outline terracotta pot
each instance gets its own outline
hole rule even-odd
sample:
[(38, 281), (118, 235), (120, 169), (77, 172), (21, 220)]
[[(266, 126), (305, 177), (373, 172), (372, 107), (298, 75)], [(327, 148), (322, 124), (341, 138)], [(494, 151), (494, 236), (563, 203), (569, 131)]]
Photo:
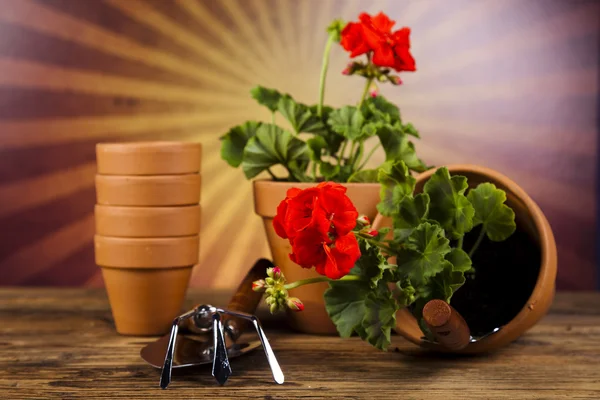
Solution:
[(180, 313), (191, 274), (193, 265), (198, 262), (198, 235), (178, 238), (122, 238), (97, 236), (95, 238), (95, 251), (96, 263), (101, 267), (117, 332), (126, 335), (159, 335), (167, 332), (173, 319)]
[[(470, 165), (449, 165), (448, 169), (452, 175), (461, 175), (466, 176), (470, 187), (474, 187), (483, 182), (491, 182), (507, 193), (507, 203), (515, 212), (518, 229), (524, 230), (540, 247), (541, 261), (537, 282), (528, 300), (519, 313), (506, 325), (497, 332), (475, 343), (470, 344), (458, 353), (478, 353), (492, 351), (508, 344), (516, 339), (533, 326), (547, 313), (554, 297), (557, 268), (557, 252), (553, 234), (550, 226), (546, 218), (536, 203), (514, 182), (505, 176), (491, 169)], [(421, 341), (423, 335), (416, 320), (408, 310), (404, 309), (397, 314), (397, 320), (396, 331), (413, 343), (440, 351), (447, 351), (440, 346)], [(416, 193), (422, 192), (425, 183), (436, 170), (430, 170), (417, 177)], [(378, 229), (387, 226), (392, 226), (389, 218), (378, 216), (373, 223), (374, 227)]]
[(199, 174), (180, 175), (128, 176), (122, 175), (96, 175), (97, 204), (119, 206), (173, 206), (198, 204), (200, 200), (201, 178)]
[[(291, 247), (288, 240), (280, 238), (275, 232), (272, 223), (278, 205), (286, 196), (287, 190), (293, 187), (303, 189), (315, 186), (315, 183), (278, 182), (262, 180), (257, 180), (253, 182), (255, 212), (263, 218), (264, 226), (274, 262), (281, 268), (288, 281), (293, 281), (321, 276), (312, 269), (304, 269), (291, 261), (288, 256), (291, 251)], [(337, 330), (331, 321), (325, 309), (323, 297), (324, 292), (328, 287), (328, 283), (321, 283), (308, 285), (291, 290), (291, 295), (300, 298), (305, 306), (304, 311), (298, 313), (292, 312), (288, 313), (290, 325), (299, 331), (316, 334), (337, 334)], [(359, 213), (367, 215), (372, 221), (377, 214), (376, 206), (379, 201), (379, 184), (373, 183), (346, 183), (347, 194), (356, 207)]]
[(98, 174), (115, 175), (163, 175), (196, 173), (200, 171), (201, 163), (201, 144), (188, 142), (169, 142), (159, 141), (157, 142), (101, 143), (96, 145), (97, 166)]
[(104, 236), (125, 237), (173, 237), (198, 235), (200, 231), (200, 223), (201, 211), (199, 205), (172, 207), (137, 207), (117, 206), (95, 205), (96, 234)]

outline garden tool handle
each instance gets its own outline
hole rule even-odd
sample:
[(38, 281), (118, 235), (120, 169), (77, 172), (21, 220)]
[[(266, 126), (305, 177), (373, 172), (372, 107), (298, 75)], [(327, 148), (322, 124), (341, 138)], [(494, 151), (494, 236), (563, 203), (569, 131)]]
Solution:
[[(257, 280), (267, 278), (266, 269), (274, 267), (273, 263), (267, 259), (261, 257), (248, 272), (238, 287), (228, 304), (227, 309), (231, 311), (236, 311), (248, 314), (255, 314), (257, 308), (262, 297), (262, 293), (253, 291), (252, 288), (252, 283)], [(235, 341), (247, 327), (251, 325), (250, 321), (230, 315), (223, 315), (223, 323), (229, 333), (232, 340)]]
[(423, 309), (423, 318), (425, 323), (435, 337), (438, 343), (447, 350), (456, 351), (463, 349), (470, 343), (470, 330), (463, 317), (450, 305), (442, 300), (435, 299), (428, 302)]

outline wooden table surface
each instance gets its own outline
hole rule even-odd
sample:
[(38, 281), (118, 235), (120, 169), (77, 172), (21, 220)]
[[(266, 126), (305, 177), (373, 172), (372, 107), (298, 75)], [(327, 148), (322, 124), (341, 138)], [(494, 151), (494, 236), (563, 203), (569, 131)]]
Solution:
[[(0, 398), (12, 399), (49, 398), (72, 399), (116, 398), (139, 399), (145, 398), (212, 399), (243, 398), (288, 399), (337, 398), (396, 399), (600, 399), (600, 293), (558, 293), (550, 314), (539, 324), (513, 344), (493, 354), (473, 357), (458, 357), (438, 355), (420, 349), (397, 336), (393, 340), (394, 351), (380, 352), (356, 338), (346, 339), (298, 334), (288, 330), (283, 320), (260, 312), (263, 324), (286, 377), (284, 385), (276, 385), (272, 380), (264, 354), (259, 350), (231, 360), (233, 374), (224, 387), (219, 387), (211, 376), (209, 366), (175, 370), (172, 385), (164, 391), (158, 387), (159, 370), (147, 365), (139, 356), (140, 348), (153, 339), (119, 336), (114, 330), (108, 303), (104, 290), (63, 289), (22, 289), (0, 288)], [(226, 302), (229, 293), (192, 290), (188, 297), (188, 305), (204, 302), (221, 305)]]

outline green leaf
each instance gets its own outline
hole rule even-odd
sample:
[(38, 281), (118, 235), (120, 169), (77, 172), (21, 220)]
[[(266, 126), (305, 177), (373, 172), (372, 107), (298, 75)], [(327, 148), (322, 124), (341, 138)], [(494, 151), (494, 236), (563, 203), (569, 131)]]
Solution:
[(419, 193), (415, 197), (409, 196), (404, 197), (400, 203), (398, 213), (393, 215), (394, 243), (398, 244), (404, 242), (416, 227), (420, 225), (423, 220), (427, 216), (429, 207), (429, 196), (425, 193)]
[(401, 118), (399, 108), (394, 104), (388, 101), (382, 96), (377, 96), (366, 99), (364, 103), (369, 113), (369, 119), (378, 122), (389, 123), (387, 124), (393, 125), (400, 122)]
[(389, 124), (380, 124), (377, 129), (376, 133), (379, 138), (386, 155), (386, 161), (395, 160), (403, 160), (411, 170), (419, 172), (425, 171), (427, 168), (425, 164), (417, 157), (414, 144), (408, 140), (401, 127), (397, 125), (393, 126)]
[(468, 199), (475, 209), (474, 226), (482, 224), (489, 239), (493, 241), (502, 241), (507, 239), (516, 230), (515, 213), (511, 208), (504, 204), (506, 200), (506, 193), (491, 183), (481, 183), (476, 188), (469, 191), (468, 195)]
[(361, 327), (366, 314), (365, 302), (372, 290), (366, 282), (362, 281), (343, 281), (339, 280), (329, 282), (330, 287), (324, 293), (325, 304), (328, 315), (336, 327), (338, 332), (341, 337), (346, 338), (350, 337), (357, 327)]
[(387, 350), (391, 343), (391, 330), (395, 327), (396, 321), (395, 315), (398, 310), (396, 302), (390, 294), (377, 296), (373, 292), (366, 300), (364, 305), (366, 310), (361, 326), (363, 327), (357, 331), (361, 338), (380, 350)]
[(448, 169), (444, 167), (438, 169), (425, 184), (424, 191), (430, 196), (429, 218), (438, 221), (444, 229), (449, 237), (453, 239), (458, 239), (473, 228), (473, 219), (475, 212), (474, 207), (464, 194), (468, 187), (467, 178), (463, 176), (450, 176)]
[(418, 131), (413, 125), (412, 123), (408, 123), (403, 125), (403, 132), (406, 134), (416, 137), (416, 138), (420, 138), (420, 135)]
[(278, 108), (279, 112), (289, 121), (295, 132), (299, 133), (302, 132), (309, 132), (311, 133), (323, 131), (324, 126), (315, 115), (314, 116), (308, 106), (297, 102), (289, 95), (284, 95), (279, 99)]
[(415, 293), (416, 293), (415, 289), (407, 278), (396, 282), (396, 289), (394, 293), (394, 296), (397, 301), (399, 306), (402, 307), (408, 306), (415, 301)]
[(333, 178), (340, 174), (340, 167), (337, 165), (332, 164), (328, 162), (321, 162), (319, 167), (320, 173), (326, 180), (334, 180)]
[(378, 170), (371, 169), (369, 170), (361, 170), (354, 173), (348, 180), (348, 182), (365, 183), (372, 183), (377, 182), (378, 174)]
[(333, 131), (344, 136), (346, 138), (353, 140), (357, 140), (362, 137), (362, 127), (364, 120), (362, 113), (354, 106), (344, 106), (344, 107), (334, 110), (329, 115), (328, 123)]
[(464, 272), (453, 270), (453, 266), (450, 262), (446, 261), (443, 264), (443, 270), (432, 278), (430, 284), (432, 286), (431, 299), (441, 299), (449, 303), (452, 296), (465, 282)]
[(248, 141), (255, 135), (256, 131), (261, 124), (260, 122), (249, 121), (241, 125), (237, 126), (230, 129), (229, 132), (220, 138), (222, 140), (221, 155), (222, 159), (232, 166), (237, 168), (242, 163), (243, 157), (243, 153)]
[(267, 107), (273, 112), (277, 111), (279, 99), (281, 98), (282, 94), (276, 90), (266, 88), (262, 86), (257, 86), (250, 90), (251, 95), (258, 103)]
[(392, 278), (391, 273), (392, 265), (389, 264), (386, 257), (384, 257), (378, 247), (370, 244), (366, 239), (358, 238), (361, 257), (357, 260), (356, 265), (361, 276), (365, 278), (373, 289), (377, 288), (378, 284), (384, 278), (384, 274), (388, 280)]
[(445, 259), (451, 263), (453, 267), (453, 271), (465, 272), (469, 270), (472, 266), (472, 262), (470, 258), (466, 252), (459, 248), (453, 248), (450, 253), (446, 255)]
[(284, 130), (277, 126), (272, 124), (263, 124), (255, 131), (255, 136), (250, 139), (244, 150), (242, 168), (247, 178), (250, 179), (272, 166), (277, 164), (281, 164), (289, 168), (296, 169), (306, 166), (309, 160), (309, 149), (305, 142), (297, 138), (289, 132)]
[(322, 151), (327, 148), (327, 143), (322, 136), (314, 136), (307, 140), (307, 144), (310, 150), (310, 156), (311, 160), (316, 161), (321, 161)]
[(398, 212), (400, 201), (407, 195), (412, 193), (414, 189), (416, 180), (411, 174), (403, 161), (392, 162), (388, 161), (381, 165), (378, 170), (378, 181), (381, 185), (380, 196), (380, 202), (377, 206), (378, 211), (385, 216), (391, 216)]
[(397, 257), (398, 273), (409, 279), (415, 287), (422, 285), (429, 278), (441, 272), (447, 262), (444, 258), (451, 250), (448, 239), (444, 235), (443, 229), (436, 225), (425, 222), (416, 227), (407, 239), (403, 247), (398, 250)]

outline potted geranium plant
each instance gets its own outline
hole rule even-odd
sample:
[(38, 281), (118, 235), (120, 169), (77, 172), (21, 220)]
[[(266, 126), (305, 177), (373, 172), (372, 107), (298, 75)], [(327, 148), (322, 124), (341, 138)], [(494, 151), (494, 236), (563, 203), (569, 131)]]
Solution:
[[(302, 104), (289, 95), (273, 89), (257, 86), (250, 92), (253, 98), (272, 112), (273, 118), (270, 122), (247, 121), (230, 129), (222, 138), (221, 156), (233, 167), (241, 167), (248, 180), (263, 176), (268, 178), (254, 180), (255, 211), (264, 219), (267, 235), (275, 263), (280, 265), (289, 278), (302, 279), (316, 276), (314, 272), (298, 269), (288, 258), (289, 244), (274, 233), (272, 222), (279, 200), (293, 187), (306, 188), (320, 181), (344, 182), (347, 189), (347, 194), (361, 213), (373, 220), (377, 212), (376, 206), (379, 200), (379, 187), (376, 168), (367, 169), (367, 162), (378, 149), (385, 151), (385, 163), (403, 162), (409, 170), (419, 172), (427, 170), (426, 164), (417, 157), (412, 139), (420, 137), (417, 129), (403, 119), (397, 106), (387, 100), (379, 93), (377, 85), (386, 83), (396, 86), (402, 83), (397, 72), (416, 71), (415, 62), (410, 52), (410, 28), (392, 29), (395, 23), (382, 13), (375, 16), (362, 13), (357, 22), (345, 23), (337, 19), (328, 28), (328, 40), (325, 47), (319, 86), (319, 97), (315, 104)], [(362, 95), (355, 103), (335, 108), (324, 103), (329, 56), (332, 48), (338, 42), (353, 60), (342, 73), (349, 76), (357, 76), (366, 81)], [(328, 285), (324, 284), (301, 289), (303, 299), (310, 305), (310, 313), (292, 316), (292, 324), (300, 330), (316, 333), (335, 333), (335, 328), (329, 321), (323, 305), (322, 294)], [(275, 114), (282, 116), (289, 128), (275, 124)], [(378, 141), (369, 151), (365, 151), (372, 141)]]
[[(484, 336), (492, 332), (498, 332), (460, 350), (473, 352), (491, 350), (512, 341), (541, 318), (547, 310), (553, 296), (556, 271), (556, 253), (549, 225), (537, 207), (517, 185), (499, 174), (483, 168), (459, 166), (430, 171), (417, 181), (403, 161), (386, 163), (378, 169), (378, 180), (382, 187), (378, 209), (389, 221), (388, 227), (374, 229), (368, 220), (360, 216), (346, 193), (345, 186), (331, 182), (325, 182), (303, 190), (293, 190), (282, 200), (273, 224), (278, 235), (290, 242), (292, 259), (303, 268), (314, 268), (320, 277), (290, 282), (278, 267), (267, 270), (268, 279), (253, 282), (253, 290), (267, 292), (266, 301), (272, 312), (284, 309), (301, 311), (305, 308), (300, 298), (289, 296), (289, 290), (325, 281), (330, 285), (324, 295), (327, 312), (342, 338), (355, 334), (379, 349), (386, 349), (390, 344), (390, 335), (393, 327), (415, 343), (435, 345), (436, 338), (422, 319), (424, 306), (434, 299), (449, 303), (463, 291), (461, 311), (479, 310), (466, 318), (474, 336)], [(515, 211), (521, 228), (516, 230)], [(403, 315), (396, 321), (399, 311), (410, 316)], [(470, 176), (471, 182), (457, 171)], [(492, 292), (482, 294), (482, 288)]]

